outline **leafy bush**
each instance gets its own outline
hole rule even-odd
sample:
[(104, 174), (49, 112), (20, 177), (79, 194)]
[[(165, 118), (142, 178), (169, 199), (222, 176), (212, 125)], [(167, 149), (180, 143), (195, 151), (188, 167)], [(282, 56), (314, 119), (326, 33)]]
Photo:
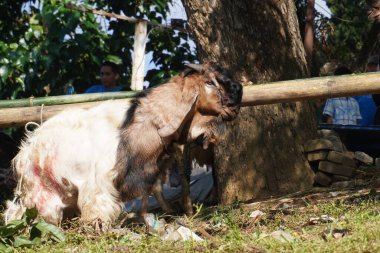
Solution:
[(27, 209), (23, 216), (20, 220), (16, 220), (12, 221), (8, 224), (0, 227), (0, 252), (4, 252), (11, 251), (11, 247), (27, 247), (39, 245), (47, 241), (52, 240), (58, 242), (63, 242), (66, 238), (65, 234), (61, 230), (61, 229), (51, 224), (47, 223), (43, 220), (37, 218), (38, 213), (36, 208)]

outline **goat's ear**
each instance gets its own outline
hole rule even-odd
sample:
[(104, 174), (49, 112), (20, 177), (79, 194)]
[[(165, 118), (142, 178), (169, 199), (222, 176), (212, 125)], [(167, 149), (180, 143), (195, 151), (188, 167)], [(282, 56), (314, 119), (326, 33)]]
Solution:
[(203, 65), (199, 64), (185, 64), (185, 66), (189, 68), (198, 72), (198, 73), (202, 73), (203, 69), (204, 71)]
[(185, 64), (186, 68), (183, 72), (182, 70), (181, 76), (184, 77), (185, 77), (191, 73), (195, 71), (199, 73), (203, 73), (201, 72), (205, 69), (203, 69), (203, 65), (197, 64)]
[(185, 81), (180, 102), (172, 106), (172, 110), (170, 114), (170, 117), (161, 128), (158, 129), (158, 133), (162, 138), (171, 136), (180, 128), (187, 119), (193, 108), (198, 97), (199, 93), (199, 86), (194, 83), (188, 83)]

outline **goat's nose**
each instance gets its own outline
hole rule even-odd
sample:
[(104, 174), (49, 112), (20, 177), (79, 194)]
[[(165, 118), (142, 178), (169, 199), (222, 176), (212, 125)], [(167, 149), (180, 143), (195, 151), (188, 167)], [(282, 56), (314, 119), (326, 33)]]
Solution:
[(242, 89), (242, 85), (239, 83), (235, 83), (234, 85), (234, 89), (235, 89), (239, 91), (243, 90)]
[(230, 95), (226, 104), (229, 106), (233, 106), (238, 105), (241, 103), (241, 99), (242, 97), (240, 92), (236, 92)]
[(236, 81), (232, 83), (232, 89), (238, 92), (242, 90), (242, 86), (240, 82), (236, 82)]
[(227, 103), (227, 106), (230, 107), (234, 106), (238, 104), (238, 100), (237, 102), (236, 99), (229, 99)]

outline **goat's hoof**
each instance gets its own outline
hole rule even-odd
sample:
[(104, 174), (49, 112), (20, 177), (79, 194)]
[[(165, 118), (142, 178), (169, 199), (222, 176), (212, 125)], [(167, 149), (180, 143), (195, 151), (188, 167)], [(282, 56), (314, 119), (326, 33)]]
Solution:
[(94, 220), (92, 224), (95, 231), (95, 232), (100, 233), (106, 232), (110, 227), (108, 222), (103, 222), (101, 219), (97, 218), (98, 219)]
[(168, 215), (174, 214), (176, 212), (171, 208), (167, 209), (163, 209), (163, 212)]
[(193, 214), (193, 206), (190, 204), (186, 203), (183, 205), (183, 209), (184, 211), (187, 216), (192, 216)]

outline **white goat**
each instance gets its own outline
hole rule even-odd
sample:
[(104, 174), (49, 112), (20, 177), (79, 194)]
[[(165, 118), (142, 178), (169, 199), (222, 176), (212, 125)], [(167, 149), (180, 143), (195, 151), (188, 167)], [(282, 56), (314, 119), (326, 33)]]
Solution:
[(122, 208), (122, 204), (118, 199), (118, 193), (112, 182), (117, 175), (113, 169), (119, 140), (119, 128), (124, 120), (129, 104), (125, 102), (109, 101), (90, 109), (74, 109), (63, 112), (49, 119), (27, 137), (22, 145), (18, 154), (13, 161), (13, 166), (19, 180), (18, 185), (21, 195), (18, 203), (8, 202), (8, 209), (6, 213), (6, 222), (20, 217), (26, 208), (36, 207), (42, 217), (50, 223), (59, 224), (63, 217), (69, 217), (80, 214), (81, 220), (85, 222), (95, 222), (99, 219), (106, 226), (118, 216)]

